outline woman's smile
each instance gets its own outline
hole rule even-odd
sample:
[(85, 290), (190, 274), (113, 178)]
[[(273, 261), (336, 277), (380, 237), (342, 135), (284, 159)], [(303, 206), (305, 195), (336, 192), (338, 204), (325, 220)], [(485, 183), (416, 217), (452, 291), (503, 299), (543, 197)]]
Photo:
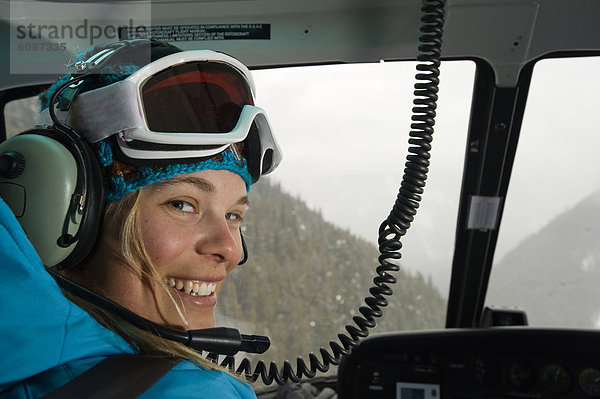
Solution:
[(188, 294), (194, 296), (206, 296), (210, 295), (215, 292), (217, 284), (216, 282), (211, 282), (192, 280), (185, 280), (165, 277), (163, 280), (164, 283), (177, 290), (183, 293)]
[(180, 297), (184, 302), (185, 306), (197, 306), (205, 308), (213, 308), (217, 303), (217, 282), (201, 282), (186, 280), (188, 281), (179, 280), (172, 278), (165, 278), (164, 282), (170, 290)]

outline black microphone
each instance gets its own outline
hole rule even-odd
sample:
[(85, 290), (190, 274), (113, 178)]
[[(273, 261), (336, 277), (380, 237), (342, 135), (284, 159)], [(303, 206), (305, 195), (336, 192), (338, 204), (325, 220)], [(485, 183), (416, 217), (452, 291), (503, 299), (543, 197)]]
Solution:
[(140, 329), (170, 340), (181, 343), (195, 350), (231, 356), (241, 351), (252, 353), (264, 353), (270, 346), (270, 340), (267, 336), (241, 334), (236, 328), (220, 327), (206, 329), (182, 331), (167, 327), (151, 321), (141, 316), (97, 293), (88, 289), (65, 277), (51, 268), (45, 268), (58, 283), (60, 287), (81, 298), (116, 316)]

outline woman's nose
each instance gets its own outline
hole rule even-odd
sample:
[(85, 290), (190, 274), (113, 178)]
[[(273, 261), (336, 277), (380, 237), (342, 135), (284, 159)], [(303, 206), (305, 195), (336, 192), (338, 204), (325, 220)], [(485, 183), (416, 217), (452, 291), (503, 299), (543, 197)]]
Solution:
[(197, 241), (196, 250), (199, 254), (216, 256), (221, 262), (241, 259), (241, 239), (239, 229), (232, 227), (229, 221), (223, 217), (213, 216), (199, 227), (202, 229), (201, 238)]

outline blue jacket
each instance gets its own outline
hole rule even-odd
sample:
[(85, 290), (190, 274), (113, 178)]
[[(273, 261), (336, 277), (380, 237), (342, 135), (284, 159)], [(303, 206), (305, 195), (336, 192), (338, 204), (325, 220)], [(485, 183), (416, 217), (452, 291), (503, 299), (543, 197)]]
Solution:
[[(133, 352), (121, 337), (97, 323), (92, 317), (65, 297), (51, 276), (46, 272), (40, 259), (8, 206), (0, 198), (0, 267), (3, 275), (0, 281), (0, 398), (35, 398), (45, 395), (74, 378), (109, 355)], [(203, 369), (190, 362), (184, 361), (177, 365), (146, 392), (142, 398), (256, 398), (250, 386), (221, 371)]]

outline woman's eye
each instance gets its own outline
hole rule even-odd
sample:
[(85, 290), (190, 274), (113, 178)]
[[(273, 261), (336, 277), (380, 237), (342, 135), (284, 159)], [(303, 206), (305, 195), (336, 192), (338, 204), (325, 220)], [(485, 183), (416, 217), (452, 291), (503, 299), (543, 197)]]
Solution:
[(191, 213), (195, 212), (195, 210), (194, 206), (189, 203), (185, 201), (179, 200), (172, 200), (174, 201), (169, 201), (168, 204), (175, 209), (182, 212), (186, 212)]
[(241, 214), (235, 213), (227, 213), (226, 215), (226, 219), (229, 220), (242, 224), (244, 221), (243, 217)]

